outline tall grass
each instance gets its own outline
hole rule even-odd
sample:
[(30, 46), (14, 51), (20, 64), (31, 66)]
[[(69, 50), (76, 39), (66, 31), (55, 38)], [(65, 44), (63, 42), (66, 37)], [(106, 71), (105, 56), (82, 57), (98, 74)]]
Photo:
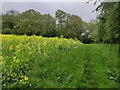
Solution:
[(109, 46), (111, 45), (95, 44), (83, 44), (76, 40), (61, 38), (54, 37), (56, 38), (45, 38), (41, 36), (26, 36), (2, 35), (2, 62), (3, 78), (2, 76), (3, 82), (3, 88), (56, 88), (107, 88), (117, 88), (119, 83), (118, 78), (118, 58), (117, 49), (118, 51), (117, 45)]

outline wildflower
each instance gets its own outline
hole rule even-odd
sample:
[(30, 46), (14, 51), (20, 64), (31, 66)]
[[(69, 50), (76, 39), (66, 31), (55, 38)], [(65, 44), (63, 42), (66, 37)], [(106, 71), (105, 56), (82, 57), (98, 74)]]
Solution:
[(23, 80), (20, 80), (20, 82), (23, 82)]
[(25, 75), (24, 80), (28, 80), (28, 77), (26, 76)]
[(46, 45), (48, 43), (44, 42), (43, 41), (43, 45)]
[(14, 55), (14, 60), (16, 60), (16, 57)]
[(15, 63), (16, 61), (16, 57), (14, 55), (13, 60)]
[(33, 53), (31, 52), (30, 50), (29, 54)]
[(20, 59), (19, 61), (18, 59), (14, 62), (19, 63)]

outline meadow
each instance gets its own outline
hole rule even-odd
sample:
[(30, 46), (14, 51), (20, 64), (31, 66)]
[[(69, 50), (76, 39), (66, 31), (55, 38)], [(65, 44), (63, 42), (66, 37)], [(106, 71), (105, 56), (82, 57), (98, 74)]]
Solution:
[(2, 87), (5, 88), (118, 88), (119, 81), (118, 78), (119, 77), (118, 72), (118, 45), (114, 44), (115, 45), (105, 44), (84, 44), (80, 42), (77, 40), (62, 38), (58, 38), (56, 37), (52, 38), (48, 38), (40, 36), (27, 36), (23, 35), (19, 36), (15, 35), (0, 35), (2, 38), (2, 56), (0, 57), (2, 60), (2, 72), (3, 70), (2, 79), (3, 80)]

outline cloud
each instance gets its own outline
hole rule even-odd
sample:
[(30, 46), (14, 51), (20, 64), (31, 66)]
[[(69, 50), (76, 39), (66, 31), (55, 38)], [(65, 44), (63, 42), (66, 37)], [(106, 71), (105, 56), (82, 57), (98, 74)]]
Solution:
[[(89, 0), (0, 0), (3, 2), (87, 2)], [(91, 0), (91, 2), (95, 2), (95, 0)]]
[(84, 21), (88, 22), (92, 19), (95, 19), (96, 17), (96, 13), (91, 12), (94, 10), (95, 10), (96, 6), (93, 5), (93, 3), (79, 2), (80, 3), (74, 2), (18, 2), (20, 3), (16, 2), (3, 2), (2, 5), (2, 12), (4, 13), (9, 10), (13, 9), (18, 11), (21, 12), (22, 12), (29, 9), (33, 9), (40, 12), (41, 13), (46, 14), (44, 13), (49, 13), (50, 15), (55, 16), (55, 10), (56, 12), (59, 8), (60, 9), (68, 13), (73, 14), (80, 16), (83, 20)]

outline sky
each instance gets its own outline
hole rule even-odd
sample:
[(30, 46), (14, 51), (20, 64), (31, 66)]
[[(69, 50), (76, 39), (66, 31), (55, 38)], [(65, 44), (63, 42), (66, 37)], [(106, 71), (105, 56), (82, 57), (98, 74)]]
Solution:
[(94, 6), (93, 2), (89, 3), (83, 2), (2, 2), (2, 13), (6, 13), (5, 12), (10, 10), (12, 9), (16, 10), (20, 12), (23, 12), (30, 9), (34, 9), (34, 10), (38, 11), (43, 14), (48, 14), (48, 13), (54, 17), (55, 15), (55, 11), (59, 10), (58, 9), (62, 10), (67, 13), (77, 15), (81, 17), (83, 21), (88, 22), (93, 19), (95, 19), (98, 14), (98, 12), (93, 12), (98, 5), (98, 4)]

